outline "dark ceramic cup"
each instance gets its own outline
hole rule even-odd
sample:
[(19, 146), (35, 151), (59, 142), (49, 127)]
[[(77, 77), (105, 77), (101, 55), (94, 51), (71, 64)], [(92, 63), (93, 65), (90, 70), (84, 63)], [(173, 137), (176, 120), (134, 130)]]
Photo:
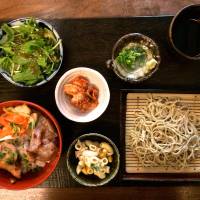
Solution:
[[(85, 134), (79, 137), (73, 141), (69, 147), (67, 154), (67, 166), (70, 173), (73, 178), (79, 183), (86, 186), (101, 186), (106, 184), (112, 180), (116, 175), (119, 169), (120, 161), (120, 157), (118, 149), (116, 146), (110, 139), (103, 135), (95, 133), (88, 133), (90, 134)], [(81, 141), (88, 140), (100, 142), (106, 142), (112, 146), (114, 152), (113, 157), (113, 161), (109, 164), (110, 168), (110, 173), (106, 175), (106, 178), (102, 179), (98, 178), (97, 176), (91, 175), (85, 175), (82, 173), (81, 173), (78, 175), (77, 176), (76, 169), (79, 161), (75, 156), (75, 145), (79, 139)]]
[(169, 40), (171, 45), (176, 52), (182, 56), (188, 59), (196, 60), (200, 60), (200, 4), (194, 4), (183, 8), (174, 16), (170, 24), (169, 31)]

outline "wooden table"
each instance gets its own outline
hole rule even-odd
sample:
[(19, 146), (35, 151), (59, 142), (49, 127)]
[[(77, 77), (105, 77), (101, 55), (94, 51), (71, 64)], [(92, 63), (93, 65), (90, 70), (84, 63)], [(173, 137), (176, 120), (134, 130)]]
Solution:
[(25, 16), (35, 16), (45, 18), (72, 18), (101, 17), (128, 16), (155, 15), (165, 15), (174, 14), (181, 8), (187, 5), (195, 3), (200, 3), (200, 0), (155, 0), (8, 0), (0, 0), (0, 19), (4, 19), (20, 17)]
[[(42, 18), (60, 19), (65, 18), (107, 17), (122, 16), (153, 15), (163, 15), (174, 14), (183, 6), (193, 3), (200, 3), (200, 0), (175, 0), (173, 1), (149, 0), (94, 0), (34, 0), (25, 1), (23, 0), (9, 0), (11, 1), (1, 0), (0, 3), (0, 19), (3, 20), (11, 19), (23, 16), (36, 16)], [(157, 185), (151, 185), (143, 186), (142, 184), (136, 185), (136, 184), (130, 187), (119, 187), (89, 188), (64, 188), (60, 189), (44, 188), (35, 188), (22, 191), (16, 191), (0, 190), (0, 199), (5, 200), (13, 199), (17, 200), (34, 199), (41, 200), (46, 199), (50, 200), (55, 199), (71, 199), (69, 200), (78, 199), (122, 199), (127, 200), (132, 198), (135, 199), (177, 199), (200, 199), (200, 188), (198, 183), (194, 184), (188, 184), (179, 184), (175, 186), (166, 185), (162, 186)]]

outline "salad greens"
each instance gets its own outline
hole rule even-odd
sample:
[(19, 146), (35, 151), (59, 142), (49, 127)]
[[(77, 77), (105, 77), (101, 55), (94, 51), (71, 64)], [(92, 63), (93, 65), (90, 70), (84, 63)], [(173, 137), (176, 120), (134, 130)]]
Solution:
[(141, 67), (145, 64), (147, 57), (147, 55), (145, 49), (140, 45), (135, 45), (134, 43), (130, 43), (121, 50), (119, 54), (116, 58), (116, 62), (127, 69), (128, 70), (133, 70), (137, 68), (137, 67)]
[(57, 41), (52, 31), (47, 28), (42, 26), (38, 23), (33, 18), (29, 18), (24, 22), (20, 25), (10, 26), (7, 24), (2, 24), (1, 29), (2, 37), (0, 37), (0, 68), (8, 73), (14, 81), (30, 86), (40, 82), (45, 79), (55, 71), (61, 62), (60, 57), (59, 45), (61, 40)]

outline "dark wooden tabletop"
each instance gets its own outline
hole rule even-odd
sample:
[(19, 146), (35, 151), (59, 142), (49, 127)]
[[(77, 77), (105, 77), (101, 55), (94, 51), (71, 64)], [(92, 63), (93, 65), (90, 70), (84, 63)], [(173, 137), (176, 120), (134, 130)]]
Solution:
[[(0, 20), (6, 20), (24, 16), (36, 16), (41, 18), (54, 19), (79, 18), (98, 17), (106, 17), (146, 15), (168, 15), (176, 13), (183, 6), (193, 3), (199, 3), (199, 0), (176, 0), (172, 1), (150, 0), (138, 0), (134, 1), (128, 0), (106, 0), (102, 1), (98, 0), (53, 0), (45, 1), (39, 0), (24, 1), (20, 0), (16, 1), (10, 1), (0, 0)], [(71, 200), (76, 199), (125, 199), (147, 199), (151, 200), (156, 199), (200, 199), (200, 188), (199, 184), (189, 183), (168, 185), (150, 184), (140, 184), (135, 183), (127, 187), (117, 187), (89, 188), (83, 187), (69, 188), (41, 188), (43, 187), (29, 189), (24, 191), (10, 191), (2, 189), (0, 191), (0, 199), (5, 200), (13, 199), (18, 200), (18, 199), (23, 200), (27, 199), (29, 200), (36, 199), (41, 200), (46, 199), (50, 200), (57, 199), (67, 199)], [(8, 93), (12, 96), (13, 89), (11, 85), (11, 89), (8, 88)], [(1, 90), (5, 87), (1, 85), (0, 94), (3, 98), (2, 92), (6, 92)], [(5, 82), (2, 80), (1, 84)], [(194, 89), (190, 87), (187, 89)], [(37, 104), (38, 99), (35, 100)]]

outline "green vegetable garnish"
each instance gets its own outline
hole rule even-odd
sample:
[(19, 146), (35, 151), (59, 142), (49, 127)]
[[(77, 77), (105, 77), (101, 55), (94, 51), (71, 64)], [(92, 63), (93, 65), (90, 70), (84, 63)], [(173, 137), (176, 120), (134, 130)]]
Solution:
[(91, 166), (91, 168), (97, 171), (101, 170), (100, 169), (100, 167), (96, 164), (92, 163)]
[(17, 134), (19, 133), (20, 129), (20, 127), (16, 124), (12, 122), (11, 121), (10, 125), (14, 132), (14, 134), (18, 135)]
[(25, 85), (33, 85), (45, 79), (56, 70), (60, 63), (60, 58), (59, 45), (61, 40), (57, 41), (52, 31), (46, 28), (39, 25), (36, 20), (31, 18), (26, 20), (25, 22), (19, 25), (15, 26), (10, 26), (6, 24), (2, 24), (1, 28), (4, 34), (0, 41), (0, 68), (8, 73), (15, 82), (21, 83)]
[(5, 154), (6, 153), (0, 152), (0, 159), (4, 158)]
[(22, 141), (18, 138), (14, 139), (10, 142), (15, 146), (22, 146), (23, 145)]
[(122, 49), (118, 56), (117, 55), (116, 62), (119, 64), (123, 67), (124, 67), (128, 70), (133, 70), (139, 67), (143, 66), (147, 58), (147, 56), (146, 52), (141, 46), (133, 45), (130, 44), (128, 45)]
[(30, 128), (28, 129), (34, 129), (35, 127), (36, 123), (37, 122), (33, 121), (31, 122), (30, 122), (28, 127)]
[(9, 157), (9, 158), (6, 159), (6, 163), (10, 165), (14, 164), (16, 159), (17, 159), (17, 155), (18, 157), (17, 153), (11, 153)]
[(3, 24), (1, 28), (6, 34), (2, 37), (0, 41), (0, 45), (2, 45), (9, 42), (12, 42), (14, 38), (14, 33), (13, 29), (6, 24)]
[(30, 171), (31, 167), (30, 163), (29, 162), (28, 158), (26, 154), (22, 154), (21, 156), (21, 160), (22, 168), (23, 173), (25, 173), (29, 171)]

